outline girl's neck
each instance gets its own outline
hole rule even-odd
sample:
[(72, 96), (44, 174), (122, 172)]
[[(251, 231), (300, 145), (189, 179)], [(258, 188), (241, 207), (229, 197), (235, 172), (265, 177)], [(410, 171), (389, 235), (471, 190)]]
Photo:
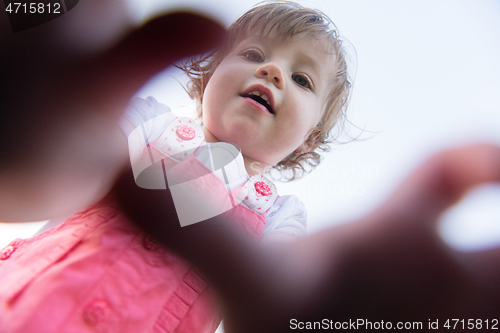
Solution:
[(204, 137), (205, 137), (205, 141), (209, 143), (213, 143), (220, 142), (206, 127), (203, 127)]
[[(246, 172), (251, 176), (257, 175), (259, 174), (263, 174), (265, 170), (267, 170), (270, 166), (262, 162), (255, 160), (244, 155), (243, 156)], [(203, 130), (206, 142), (213, 143), (220, 142), (213, 134), (204, 127), (203, 126)]]

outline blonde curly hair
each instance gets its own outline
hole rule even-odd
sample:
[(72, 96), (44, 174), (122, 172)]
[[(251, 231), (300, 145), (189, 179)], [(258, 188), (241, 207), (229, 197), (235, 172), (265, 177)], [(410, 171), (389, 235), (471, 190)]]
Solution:
[[(197, 104), (198, 117), (202, 118), (202, 107), (204, 91), (211, 77), (225, 56), (240, 42), (250, 35), (257, 33), (267, 35), (272, 32), (279, 38), (290, 38), (301, 33), (312, 33), (317, 39), (326, 39), (333, 49), (332, 56), (336, 59), (337, 70), (335, 79), (337, 84), (328, 94), (323, 114), (317, 125), (309, 131), (304, 139), (305, 146), (314, 147), (311, 151), (293, 152), (282, 160), (272, 167), (281, 177), (277, 177), (269, 171), (271, 178), (289, 181), (300, 178), (314, 169), (321, 162), (321, 156), (318, 151), (326, 152), (331, 150), (330, 144), (335, 141), (344, 129), (346, 112), (350, 96), (351, 84), (347, 69), (346, 53), (343, 47), (335, 25), (328, 16), (318, 10), (306, 8), (296, 3), (288, 1), (259, 3), (240, 17), (230, 26), (225, 40), (219, 48), (207, 54), (191, 58), (177, 66), (187, 74), (190, 80), (187, 85), (186, 89), (191, 98), (195, 100)], [(338, 123), (338, 130), (334, 134), (333, 129)]]

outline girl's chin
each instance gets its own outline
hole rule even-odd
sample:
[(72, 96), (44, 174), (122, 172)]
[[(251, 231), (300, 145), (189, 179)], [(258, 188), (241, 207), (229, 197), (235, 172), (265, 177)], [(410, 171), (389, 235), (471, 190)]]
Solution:
[(242, 150), (245, 146), (249, 148), (253, 146), (258, 146), (261, 140), (258, 138), (263, 138), (263, 126), (245, 117), (238, 117), (229, 122), (225, 122), (223, 127), (214, 126), (207, 129), (218, 141), (230, 143), (237, 145)]

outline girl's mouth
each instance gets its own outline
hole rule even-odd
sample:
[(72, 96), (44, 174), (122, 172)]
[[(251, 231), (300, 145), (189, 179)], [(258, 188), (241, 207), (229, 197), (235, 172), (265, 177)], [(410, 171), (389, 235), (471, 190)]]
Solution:
[(242, 96), (240, 97), (249, 98), (265, 107), (271, 114), (275, 114), (271, 106), (268, 101), (269, 99), (266, 94), (262, 94), (258, 91), (254, 91), (244, 95), (240, 95)]

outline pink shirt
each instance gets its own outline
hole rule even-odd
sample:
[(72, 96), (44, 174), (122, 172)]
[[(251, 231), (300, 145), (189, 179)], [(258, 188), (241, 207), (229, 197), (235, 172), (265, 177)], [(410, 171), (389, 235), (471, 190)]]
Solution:
[[(93, 207), (69, 218), (59, 226), (32, 238), (15, 240), (0, 252), (0, 333), (61, 332), (214, 332), (221, 320), (211, 290), (203, 279), (186, 261), (154, 242), (119, 213), (113, 203), (102, 201)], [(240, 224), (249, 236), (260, 239), (265, 225), (265, 213), (260, 214), (242, 205), (238, 205), (228, 212), (232, 220)], [(226, 189), (218, 177), (213, 175), (209, 188)], [(193, 169), (200, 166), (194, 157), (185, 161), (192, 164)]]
[[(221, 320), (211, 290), (190, 264), (153, 241), (121, 215), (112, 202), (104, 200), (94, 206), (67, 219), (60, 225), (32, 238), (15, 240), (0, 252), (0, 333), (61, 332), (214, 332)], [(246, 234), (255, 239), (261, 239), (266, 223), (266, 214), (273, 220), (267, 226), (275, 237), (298, 233), (304, 228), (305, 212), (289, 195), (278, 199), (266, 213), (256, 206), (254, 211), (245, 204), (246, 199), (227, 212), (231, 221), (238, 224)], [(187, 177), (201, 182), (198, 187), (209, 191), (208, 196), (227, 191), (226, 184), (193, 156), (175, 166)], [(208, 178), (196, 178), (203, 174), (209, 174)], [(235, 187), (244, 186), (237, 181)]]

